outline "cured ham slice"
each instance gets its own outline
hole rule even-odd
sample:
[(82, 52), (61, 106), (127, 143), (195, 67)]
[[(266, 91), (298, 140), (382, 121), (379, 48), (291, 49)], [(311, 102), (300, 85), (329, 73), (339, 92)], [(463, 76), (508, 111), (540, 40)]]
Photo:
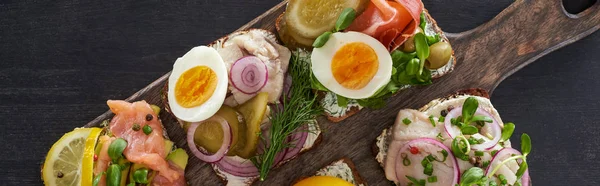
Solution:
[[(115, 115), (112, 119), (109, 125), (110, 130), (114, 136), (125, 139), (128, 144), (123, 153), (127, 160), (134, 163), (146, 165), (151, 169), (159, 172), (159, 174), (168, 180), (173, 182), (184, 176), (183, 174), (171, 168), (169, 164), (165, 159), (167, 154), (165, 150), (162, 124), (148, 103), (141, 101), (131, 103), (124, 101), (109, 100), (107, 103), (111, 110)], [(136, 131), (131, 128), (136, 124), (142, 126), (149, 125), (152, 129), (152, 133), (146, 134), (141, 130)]]
[(420, 21), (420, 15), (423, 10), (423, 3), (419, 0), (396, 0), (392, 1), (382, 0), (371, 0), (368, 5), (365, 11), (357, 17), (347, 30), (361, 32), (369, 35), (379, 40), (383, 45), (387, 47), (389, 51), (393, 51), (405, 42), (410, 37), (414, 34)]

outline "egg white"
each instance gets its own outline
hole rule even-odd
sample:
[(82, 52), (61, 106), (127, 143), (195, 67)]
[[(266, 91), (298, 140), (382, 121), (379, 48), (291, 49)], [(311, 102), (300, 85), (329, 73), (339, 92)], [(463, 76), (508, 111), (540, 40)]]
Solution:
[[(177, 59), (173, 66), (173, 69), (168, 80), (168, 102), (172, 113), (179, 119), (189, 122), (197, 122), (205, 120), (214, 115), (220, 108), (223, 104), (227, 92), (228, 80), (227, 69), (219, 53), (213, 48), (204, 46), (200, 46), (192, 49), (183, 56)], [(180, 76), (186, 71), (197, 66), (207, 66), (215, 72), (217, 79), (217, 85), (211, 97), (202, 104), (198, 106), (190, 108), (186, 108), (179, 105), (175, 98), (175, 86)]]
[[(320, 83), (329, 90), (343, 97), (354, 99), (361, 99), (368, 98), (375, 94), (378, 90), (389, 83), (392, 72), (392, 61), (391, 56), (384, 45), (374, 38), (362, 33), (349, 31), (351, 32), (341, 32), (333, 33), (325, 45), (319, 48), (314, 48), (311, 57), (311, 70)], [(340, 48), (347, 44), (354, 42), (361, 42), (370, 46), (375, 52), (378, 58), (379, 65), (376, 74), (366, 86), (360, 89), (355, 90), (346, 88), (336, 81), (332, 72), (331, 65), (333, 57)]]

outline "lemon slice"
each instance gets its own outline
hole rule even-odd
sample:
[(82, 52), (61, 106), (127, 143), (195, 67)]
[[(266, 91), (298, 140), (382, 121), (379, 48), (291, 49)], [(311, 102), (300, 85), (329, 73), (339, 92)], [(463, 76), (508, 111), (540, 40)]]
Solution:
[(78, 128), (62, 136), (50, 149), (44, 163), (42, 171), (42, 178), (44, 181), (45, 185), (50, 186), (58, 185), (63, 186), (80, 185), (84, 186), (91, 185), (92, 180), (93, 160), (94, 148), (97, 137), (100, 133), (101, 129), (97, 128)]
[(290, 0), (287, 7), (285, 17), (284, 17), (290, 32), (298, 35), (297, 37), (301, 37), (311, 39), (317, 38), (320, 35), (325, 32), (333, 29), (336, 21), (343, 9), (349, 7), (359, 11), (363, 9), (365, 5), (364, 0)]

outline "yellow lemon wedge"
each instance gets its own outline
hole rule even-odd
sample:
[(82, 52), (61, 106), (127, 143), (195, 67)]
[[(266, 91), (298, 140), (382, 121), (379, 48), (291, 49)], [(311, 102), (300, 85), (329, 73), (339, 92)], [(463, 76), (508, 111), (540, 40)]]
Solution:
[(340, 178), (329, 176), (314, 176), (302, 180), (293, 185), (296, 186), (353, 186), (353, 184)]
[(94, 149), (97, 139), (103, 129), (97, 128), (78, 128), (64, 135), (52, 146), (47, 155), (42, 170), (42, 178), (46, 186), (52, 186), (56, 185), (65, 186), (77, 185), (88, 186), (92, 186)]

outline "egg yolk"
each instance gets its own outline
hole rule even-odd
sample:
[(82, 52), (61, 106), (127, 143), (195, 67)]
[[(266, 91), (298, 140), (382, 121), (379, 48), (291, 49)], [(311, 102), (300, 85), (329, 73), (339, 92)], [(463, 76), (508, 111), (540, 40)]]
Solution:
[(365, 87), (375, 75), (378, 70), (379, 65), (377, 53), (367, 44), (360, 42), (352, 42), (341, 47), (335, 54), (331, 63), (331, 71), (336, 81), (344, 87), (350, 89), (356, 90)]
[(181, 74), (176, 83), (174, 92), (175, 98), (178, 104), (185, 108), (189, 108), (198, 106), (202, 104), (208, 100), (212, 95), (216, 88), (218, 79), (215, 72), (210, 68), (206, 66), (197, 66), (187, 70)]

